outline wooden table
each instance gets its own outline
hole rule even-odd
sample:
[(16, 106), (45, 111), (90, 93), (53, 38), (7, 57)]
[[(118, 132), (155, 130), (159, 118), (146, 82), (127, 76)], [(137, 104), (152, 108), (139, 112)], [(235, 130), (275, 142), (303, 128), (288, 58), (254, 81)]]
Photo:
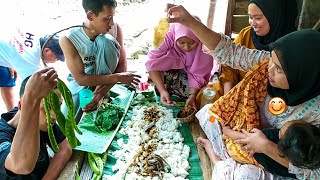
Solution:
[(73, 153), (71, 159), (60, 175), (58, 179), (61, 180), (75, 180), (76, 178), (76, 173), (79, 172), (80, 168), (81, 168), (85, 158), (86, 153), (82, 151), (73, 150)]
[[(87, 153), (82, 151), (74, 150), (72, 156), (70, 160), (60, 175), (58, 179), (59, 180), (71, 180), (69, 179), (75, 180), (76, 178), (76, 174), (78, 173), (81, 179), (84, 180), (91, 179), (93, 172), (90, 167), (87, 160)], [(77, 110), (76, 116), (75, 118), (77, 123), (80, 121), (83, 114), (83, 112), (80, 108), (79, 110)]]
[[(91, 179), (93, 172), (90, 167), (87, 160), (87, 153), (82, 151), (74, 150), (73, 149), (73, 154), (70, 161), (69, 161), (67, 165), (59, 177), (58, 180), (68, 180), (72, 179), (72, 180), (76, 178), (76, 174), (78, 171), (79, 177), (83, 180)], [(203, 149), (196, 143), (198, 137), (202, 137), (206, 138), (205, 134), (201, 128), (198, 122), (198, 120), (194, 120), (196, 121), (189, 123), (190, 132), (191, 132), (193, 139), (196, 144), (197, 149), (201, 167), (202, 169), (203, 175), (203, 179), (206, 180), (211, 180), (212, 168), (213, 167), (211, 163), (209, 158)], [(77, 119), (79, 118), (80, 119), (82, 115), (82, 112), (78, 112), (77, 115)]]
[(199, 124), (198, 120), (194, 120), (196, 121), (189, 123), (189, 127), (194, 141), (196, 144), (197, 149), (200, 163), (203, 174), (203, 179), (206, 180), (211, 180), (212, 171), (213, 165), (212, 165), (208, 156), (204, 150), (195, 142), (197, 142), (197, 138), (200, 137), (206, 138), (206, 136)]

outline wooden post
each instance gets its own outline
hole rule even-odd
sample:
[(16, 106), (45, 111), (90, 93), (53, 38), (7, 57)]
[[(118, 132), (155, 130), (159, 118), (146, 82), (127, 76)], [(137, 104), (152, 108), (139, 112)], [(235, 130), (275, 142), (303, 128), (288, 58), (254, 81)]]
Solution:
[(313, 27), (314, 30), (319, 30), (320, 26), (320, 18), (318, 21)]
[(189, 125), (190, 131), (193, 137), (193, 139), (196, 145), (198, 154), (203, 175), (203, 180), (211, 180), (213, 167), (209, 158), (204, 149), (201, 148), (197, 143), (197, 138), (200, 137), (206, 138), (206, 136), (199, 124), (199, 122), (200, 121), (196, 120), (193, 122), (189, 123)]
[(72, 179), (76, 179), (76, 174), (78, 171), (80, 175), (80, 170), (83, 163), (84, 157), (86, 153), (81, 151), (73, 150), (73, 152), (72, 156), (70, 160), (64, 169), (61, 173), (58, 179), (59, 180)]
[(208, 14), (207, 23), (207, 27), (211, 29), (212, 29), (213, 24), (214, 16), (216, 5), (216, 0), (210, 0), (209, 10)]
[(235, 0), (216, 0), (215, 8), (214, 12), (212, 28), (214, 31), (223, 33), (230, 36), (231, 34), (231, 25), (233, 12)]
[(320, 1), (318, 0), (303, 0), (301, 12), (299, 19), (299, 24), (298, 29), (312, 28), (320, 18)]
[(231, 36), (232, 30), (232, 25), (233, 13), (235, 4), (235, 0), (211, 0), (210, 2), (210, 6), (207, 24), (209, 28), (214, 30), (214, 31), (223, 33), (229, 36)]
[(235, 5), (235, 0), (228, 0), (227, 13), (226, 21), (225, 26), (225, 34), (229, 36), (230, 37), (231, 37), (232, 31), (232, 25), (233, 13)]

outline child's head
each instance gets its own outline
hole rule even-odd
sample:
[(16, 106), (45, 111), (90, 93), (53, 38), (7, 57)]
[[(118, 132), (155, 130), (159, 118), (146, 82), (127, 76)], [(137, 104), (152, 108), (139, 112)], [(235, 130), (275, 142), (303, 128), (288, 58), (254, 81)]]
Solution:
[(299, 121), (291, 121), (287, 123), (280, 129), (279, 136), (280, 139), (278, 143), (279, 152), (283, 156), (294, 165), (298, 167), (306, 168), (310, 169), (319, 168), (320, 166), (320, 128), (305, 122)]

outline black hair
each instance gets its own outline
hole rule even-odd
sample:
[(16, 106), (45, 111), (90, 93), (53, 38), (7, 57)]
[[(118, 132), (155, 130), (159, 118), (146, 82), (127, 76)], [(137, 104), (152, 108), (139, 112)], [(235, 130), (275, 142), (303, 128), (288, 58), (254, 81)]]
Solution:
[(117, 3), (116, 0), (82, 0), (82, 5), (85, 11), (85, 12), (92, 11), (97, 17), (98, 15), (102, 10), (104, 5), (105, 6), (117, 7)]
[(25, 87), (27, 83), (27, 82), (31, 76), (31, 75), (27, 77), (22, 81), (20, 88), (19, 94), (20, 98), (21, 99), (25, 91)]
[(278, 145), (279, 150), (280, 154), (286, 158), (295, 166), (302, 168), (312, 169), (319, 168), (320, 166), (320, 128), (315, 126), (308, 123), (295, 123), (290, 125), (286, 131), (283, 137), (279, 140)]
[[(21, 99), (24, 94), (26, 85), (31, 76), (31, 75), (27, 77), (22, 81), (20, 88), (19, 94), (20, 98)], [(56, 86), (54, 89), (58, 96), (61, 96), (59, 94), (61, 93), (55, 90), (58, 88)]]

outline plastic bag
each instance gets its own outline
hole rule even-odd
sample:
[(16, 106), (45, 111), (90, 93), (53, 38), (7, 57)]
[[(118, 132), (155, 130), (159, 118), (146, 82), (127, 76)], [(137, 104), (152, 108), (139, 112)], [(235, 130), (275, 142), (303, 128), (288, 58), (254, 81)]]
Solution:
[(165, 37), (167, 32), (168, 32), (170, 26), (167, 20), (165, 19), (167, 18), (161, 18), (158, 24), (154, 29), (154, 38), (153, 43), (155, 48), (159, 47), (163, 41)]

